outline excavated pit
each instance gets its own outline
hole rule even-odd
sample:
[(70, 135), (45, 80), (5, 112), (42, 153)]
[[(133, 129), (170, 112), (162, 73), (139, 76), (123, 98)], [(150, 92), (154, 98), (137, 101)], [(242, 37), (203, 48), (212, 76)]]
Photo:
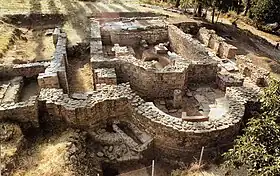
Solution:
[(37, 82), (37, 78), (35, 77), (36, 78), (32, 77), (34, 78), (25, 78), (24, 80), (24, 84), (20, 94), (19, 102), (24, 101), (30, 100), (28, 99), (33, 96), (37, 96), (39, 93), (39, 87)]
[(13, 27), (14, 33), (7, 47), (8, 48), (2, 55), (1, 53), (0, 62), (6, 64), (20, 64), (46, 61), (50, 61), (55, 50), (52, 37), (52, 33), (54, 28), (62, 25), (64, 20), (62, 15), (47, 15), (37, 14), (23, 15), (20, 14), (16, 15), (6, 15), (1, 18), (8, 25)]
[[(190, 117), (202, 117), (209, 118), (209, 120), (217, 120), (224, 117), (222, 116), (227, 113), (228, 109), (228, 105), (227, 100), (224, 98), (226, 93), (216, 87), (218, 86), (200, 85), (189, 87), (186, 92), (182, 97), (181, 103), (178, 108), (174, 106), (174, 101), (173, 97), (165, 99), (158, 99), (154, 100), (154, 104), (161, 110), (166, 113), (172, 116), (179, 118), (183, 118), (183, 116)], [(183, 115), (184, 111), (187, 114)]]
[(81, 45), (76, 45), (71, 47), (71, 48), (66, 49), (68, 50), (67, 61), (68, 61), (66, 65), (67, 69), (67, 73), (69, 84), (69, 88), (70, 94), (79, 93), (83, 93), (92, 92), (94, 89), (94, 82), (93, 77), (92, 66), (90, 60), (89, 50), (87, 45), (85, 44), (79, 44)]
[[(201, 28), (195, 26), (185, 30), (193, 35), (188, 35), (174, 25), (167, 25), (162, 18), (152, 15), (148, 17), (140, 13), (125, 14), (119, 13), (106, 13), (92, 19), (90, 43), (81, 43), (67, 47), (67, 36), (64, 30), (56, 28), (57, 33), (50, 35), (51, 43), (56, 46), (53, 60), (45, 65), (19, 64), (8, 67), (10, 79), (0, 82), (0, 120), (10, 120), (20, 123), (23, 128), (27, 123), (32, 125), (23, 129), (28, 145), (16, 160), (21, 164), (13, 168), (15, 173), (25, 175), (58, 175), (64, 173), (71, 175), (94, 175), (113, 176), (121, 174), (129, 174), (135, 176), (146, 176), (151, 175), (151, 166), (152, 160), (156, 160), (156, 175), (169, 175), (172, 165), (178, 165), (181, 161), (192, 162), (194, 157), (199, 157), (201, 147), (205, 146), (205, 156), (215, 155), (225, 146), (229, 146), (238, 134), (246, 106), (254, 104), (257, 93), (249, 88), (242, 87), (244, 80), (225, 74), (221, 70), (216, 56), (209, 54), (208, 49), (197, 40), (196, 36), (201, 32)], [(10, 23), (19, 26), (32, 25), (32, 31), (42, 34), (47, 26), (57, 24), (55, 20), (45, 24), (40, 22), (44, 28), (36, 27), (35, 23), (24, 18), (19, 20), (11, 18)], [(163, 166), (160, 162), (167, 162), (169, 166)], [(251, 116), (250, 111), (245, 113)], [(109, 17), (115, 19), (105, 19)]]

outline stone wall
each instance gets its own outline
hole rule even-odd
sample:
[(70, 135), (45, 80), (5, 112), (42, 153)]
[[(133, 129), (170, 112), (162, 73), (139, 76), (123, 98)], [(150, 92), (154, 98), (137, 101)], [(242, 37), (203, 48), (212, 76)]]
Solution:
[(267, 86), (269, 81), (269, 77), (270, 73), (266, 70), (262, 68), (258, 67), (252, 63), (252, 62), (250, 59), (243, 55), (239, 55), (236, 59), (237, 59), (237, 64), (240, 71), (245, 77), (249, 77), (256, 85), (261, 86)]
[(200, 28), (197, 34), (197, 38), (204, 44), (214, 50), (214, 51), (219, 57), (223, 58), (234, 59), (238, 51), (238, 49), (234, 46), (226, 42), (226, 40), (222, 37), (218, 36), (214, 30), (210, 30), (204, 27)]
[(190, 65), (187, 73), (188, 83), (211, 83), (215, 82), (218, 70), (218, 67), (216, 62), (214, 61), (210, 61), (206, 63), (204, 62), (197, 62)]
[(165, 28), (161, 29), (145, 29), (145, 31), (139, 29), (135, 31), (118, 31), (110, 33), (111, 44), (119, 43), (120, 45), (124, 45), (135, 46), (139, 45), (139, 44), (141, 40), (145, 40), (150, 44), (156, 44), (161, 42), (165, 42), (168, 38), (167, 29)]
[(0, 64), (0, 78), (11, 77), (21, 76), (26, 77), (31, 77), (39, 75), (39, 73), (43, 73), (45, 70), (50, 64), (49, 62), (35, 62), (37, 63), (19, 64), (14, 64), (10, 65)]
[(66, 94), (64, 94), (62, 89), (41, 89), (39, 98), (37, 103), (36, 97), (32, 97), (26, 102), (7, 104), (0, 104), (0, 120), (7, 119), (22, 122), (30, 122), (38, 126), (38, 104), (40, 104), (48, 114), (49, 120), (59, 120), (68, 125), (89, 130), (95, 127), (100, 121), (117, 120), (128, 120), (138, 127), (139, 129), (143, 129), (154, 138), (155, 147), (161, 151), (163, 156), (184, 156), (189, 157), (200, 150), (203, 145), (209, 152), (214, 148), (231, 143), (234, 138), (239, 132), (240, 124), (245, 111), (245, 103), (248, 101), (257, 101), (258, 92), (249, 89), (235, 87), (227, 88), (226, 93), (226, 97), (229, 101), (229, 111), (223, 118), (214, 121), (196, 122), (189, 122), (176, 117), (171, 116), (158, 109), (152, 102), (146, 102), (130, 88), (129, 83), (116, 85), (108, 85), (99, 90), (95, 91), (90, 94), (85, 94), (82, 99), (75, 98), (71, 98)]
[(115, 44), (117, 43), (121, 45), (133, 46), (137, 46), (139, 45), (141, 40), (145, 40), (150, 44), (156, 44), (158, 43), (167, 41), (168, 39), (167, 26), (162, 26), (164, 27), (157, 27), (159, 28), (153, 27), (147, 27), (144, 29), (125, 30), (115, 31), (109, 31), (101, 30), (102, 40), (103, 43), (109, 45)]
[(86, 99), (72, 99), (60, 89), (42, 89), (40, 93), (39, 101), (42, 106), (45, 104), (46, 112), (52, 117), (58, 119), (49, 119), (52, 120), (61, 120), (66, 122), (71, 125), (81, 127), (85, 126), (89, 128), (93, 126), (96, 122), (110, 118), (119, 117), (123, 117), (127, 115), (127, 108), (128, 104), (124, 94), (127, 92), (122, 91), (121, 87), (115, 89), (111, 89), (107, 85), (101, 90), (94, 91), (92, 95), (85, 95)]
[(102, 90), (96, 91), (85, 100), (75, 100), (70, 98), (59, 89), (42, 89), (40, 96), (39, 101), (46, 104), (47, 112), (55, 117), (63, 119), (68, 124), (81, 127), (88, 129), (95, 126), (99, 121), (109, 119), (123, 119), (129, 118), (131, 122), (135, 124), (140, 129), (144, 129), (155, 138), (155, 147), (166, 151), (165, 155), (169, 156), (173, 154), (178, 156), (176, 151), (185, 151), (189, 156), (194, 151), (199, 151), (203, 145), (207, 149), (216, 148), (217, 146), (224, 145), (231, 143), (234, 138), (238, 133), (240, 129), (240, 124), (245, 111), (245, 105), (246, 101), (255, 101), (258, 93), (242, 88), (227, 88), (226, 96), (229, 100), (229, 112), (221, 119), (213, 121), (199, 122), (188, 122), (178, 118), (166, 114), (160, 110), (151, 102), (146, 102), (132, 90), (128, 84), (121, 84), (117, 86), (105, 86)]
[(220, 73), (218, 75), (217, 74), (216, 83), (219, 88), (220, 89), (224, 91), (225, 91), (227, 87), (241, 87), (243, 85), (244, 79), (242, 76), (240, 76), (233, 74), (228, 74)]
[(0, 104), (0, 120), (10, 120), (17, 121), (23, 123), (30, 123), (34, 125), (35, 126), (39, 126), (38, 117), (38, 109), (37, 96), (31, 96), (28, 101), (15, 103), (16, 102), (10, 103), (5, 103)]
[(123, 56), (113, 59), (108, 59), (100, 57), (93, 55), (92, 60), (93, 70), (97, 67), (102, 68), (116, 68), (117, 82), (130, 82), (132, 88), (138, 92), (142, 96), (147, 98), (172, 97), (173, 95), (173, 91), (176, 89), (184, 90), (189, 83), (210, 83), (215, 82), (218, 68), (217, 63), (213, 61), (209, 61), (208, 63), (200, 62), (189, 62), (182, 60), (176, 60), (174, 65), (169, 65), (164, 68), (159, 70), (154, 67), (151, 62), (146, 62), (136, 59), (133, 55)]
[(116, 75), (115, 70), (114, 68), (103, 68), (101, 69), (95, 69), (94, 71), (96, 75), (95, 76), (95, 84), (101, 84), (116, 85), (117, 83), (117, 79)]
[(40, 89), (43, 88), (60, 88), (60, 87), (64, 90), (65, 94), (69, 92), (69, 89), (67, 77), (67, 73), (66, 64), (68, 63), (67, 58), (66, 46), (67, 42), (67, 38), (66, 34), (61, 32), (60, 29), (56, 29), (57, 33), (52, 37), (56, 38), (54, 40), (56, 48), (54, 53), (54, 57), (50, 64), (43, 73), (40, 73), (38, 77), (38, 82)]
[(174, 51), (186, 59), (193, 60), (207, 60), (211, 59), (207, 52), (204, 48), (199, 41), (193, 38), (192, 35), (184, 33), (184, 32), (177, 27), (173, 25), (169, 25), (168, 28), (168, 35), (171, 46)]
[[(150, 99), (158, 97), (172, 97), (174, 89), (184, 89), (186, 77), (185, 68), (172, 69), (169, 71), (158, 71), (154, 68), (148, 63), (141, 64), (143, 63), (132, 56), (130, 57), (121, 57), (120, 64), (119, 63), (116, 70), (118, 78), (118, 81), (123, 82), (130, 82), (131, 86), (132, 86), (133, 90), (137, 90), (138, 93), (142, 96)], [(136, 64), (137, 61), (140, 64)]]

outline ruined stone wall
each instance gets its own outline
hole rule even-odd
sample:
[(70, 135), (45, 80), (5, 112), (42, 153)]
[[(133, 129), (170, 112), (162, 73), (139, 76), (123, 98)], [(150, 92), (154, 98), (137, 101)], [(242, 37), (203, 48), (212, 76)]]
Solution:
[[(131, 58), (127, 59), (131, 61), (129, 62), (122, 60), (121, 61), (116, 70), (119, 82), (130, 82), (132, 89), (137, 91), (141, 96), (149, 98), (164, 97), (172, 97), (174, 89), (183, 89), (185, 85), (185, 77), (186, 75), (184, 69), (181, 71), (172, 70), (170, 71), (156, 71), (155, 69), (135, 64), (138, 60), (133, 57), (129, 57)], [(134, 60), (135, 62), (133, 62), (133, 58)]]
[[(105, 121), (109, 118), (123, 117), (127, 115), (127, 101), (124, 97), (125, 92), (117, 89), (109, 90), (108, 87), (101, 90), (96, 91), (90, 96), (86, 99), (72, 99), (60, 89), (42, 89), (40, 93), (39, 101), (41, 105), (45, 104), (46, 112), (52, 117), (58, 119), (48, 119), (54, 121), (63, 121), (71, 125), (79, 127), (85, 127), (90, 128), (95, 125), (99, 121)], [(85, 95), (86, 98), (89, 95)]]
[(164, 42), (168, 40), (168, 36), (167, 29), (166, 27), (164, 28), (154, 28), (156, 29), (151, 28), (145, 29), (139, 30), (141, 29), (134, 30), (110, 31), (101, 31), (102, 39), (103, 43), (106, 44), (115, 44), (117, 43), (121, 45), (134, 46), (138, 46), (141, 40), (145, 40), (150, 44), (157, 44), (161, 42)]
[(220, 89), (224, 91), (225, 91), (227, 87), (241, 87), (243, 85), (244, 79), (241, 75), (237, 74), (239, 75), (231, 74), (220, 73), (217, 75), (216, 82), (216, 83), (219, 88)]
[(115, 70), (114, 68), (104, 68), (100, 69), (94, 69), (95, 75), (95, 84), (100, 84), (115, 85), (117, 84), (117, 80)]
[(31, 77), (36, 76), (45, 71), (45, 70), (49, 65), (51, 63), (47, 62), (35, 62), (37, 63), (19, 64), (14, 64), (10, 65), (0, 64), (0, 78), (11, 77), (21, 76), (26, 77)]
[[(63, 89), (42, 89), (38, 100), (40, 105), (45, 107), (45, 111), (49, 114), (49, 117), (56, 118), (71, 126), (79, 127), (88, 130), (94, 127), (101, 121), (106, 121), (109, 119), (128, 120), (135, 124), (139, 129), (143, 129), (154, 138), (156, 148), (161, 150), (163, 156), (183, 156), (185, 153), (189, 158), (203, 146), (208, 150), (216, 149), (217, 146), (229, 144), (239, 132), (240, 124), (245, 111), (245, 105), (246, 101), (255, 101), (258, 94), (247, 89), (234, 87), (226, 89), (226, 96), (229, 101), (229, 111), (223, 118), (214, 121), (198, 122), (190, 122), (184, 121), (180, 118), (173, 117), (161, 111), (151, 102), (146, 102), (130, 88), (129, 84), (121, 84), (119, 85), (104, 86), (101, 90), (95, 91), (81, 99), (74, 99), (63, 93)], [(38, 122), (36, 116), (38, 112), (38, 105), (35, 99), (31, 99), (29, 102), (10, 105), (1, 105), (0, 115), (1, 119), (7, 118), (25, 122), (30, 121), (34, 123)]]
[[(130, 89), (129, 85), (125, 84), (115, 86), (108, 86), (104, 90), (98, 91), (90, 96), (85, 100), (74, 100), (66, 96), (60, 91), (56, 89), (45, 89), (41, 92), (40, 101), (45, 101), (48, 112), (62, 118), (67, 122), (73, 125), (81, 125), (87, 127), (93, 126), (96, 123), (101, 120), (112, 117), (130, 117), (130, 112), (132, 122), (141, 129), (146, 129), (146, 131), (153, 135), (156, 142), (156, 146), (160, 148), (162, 146), (169, 147), (170, 151), (177, 149), (181, 150), (190, 151), (200, 150), (201, 147), (211, 148), (217, 145), (229, 143), (238, 132), (240, 123), (245, 111), (244, 103), (255, 98), (256, 94), (248, 91), (245, 95), (242, 88), (227, 88), (227, 96), (230, 100), (229, 111), (222, 119), (216, 121), (198, 122), (191, 122), (183, 121), (182, 119), (171, 116), (161, 111), (151, 102), (146, 102)], [(116, 113), (114, 115), (110, 113), (112, 112)]]
[(235, 59), (237, 60), (237, 64), (240, 71), (245, 77), (249, 77), (256, 85), (261, 86), (267, 86), (269, 81), (269, 77), (270, 73), (266, 70), (262, 68), (260, 68), (253, 64), (251, 60), (245, 56), (244, 55), (240, 55)]
[[(55, 93), (56, 89), (46, 89), (41, 92), (40, 101), (45, 101), (48, 112), (62, 118), (69, 124), (77, 126), (82, 126), (86, 129), (95, 125), (99, 121), (117, 117), (120, 119), (128, 117), (138, 128), (143, 129), (154, 137), (155, 147), (161, 151), (163, 156), (169, 157), (172, 156), (181, 156), (188, 157), (193, 156), (194, 152), (199, 152), (202, 146), (204, 146), (206, 151), (211, 151), (217, 147), (229, 144), (239, 132), (240, 124), (242, 118), (244, 114), (245, 108), (244, 103), (246, 99), (242, 97), (237, 97), (231, 94), (236, 91), (241, 92), (237, 95), (243, 95), (242, 89), (231, 88), (226, 91), (228, 91), (227, 96), (231, 99), (229, 113), (225, 115), (222, 119), (216, 121), (198, 122), (187, 122), (179, 118), (173, 117), (161, 111), (150, 102), (146, 102), (130, 89), (129, 85), (123, 84), (124, 85), (113, 86), (109, 89), (103, 90), (92, 95), (86, 100), (74, 100), (62, 94), (62, 91)], [(249, 92), (250, 96), (254, 96), (255, 94)], [(112, 111), (115, 115), (110, 115)]]
[(188, 82), (189, 83), (211, 83), (215, 82), (218, 70), (218, 68), (217, 63), (213, 61), (209, 61), (208, 63), (200, 63), (198, 62), (189, 66), (187, 74)]
[(173, 91), (176, 89), (184, 90), (189, 83), (214, 83), (216, 80), (217, 71), (218, 67), (216, 62), (210, 61), (210, 59), (208, 63), (198, 62), (186, 62), (182, 60), (175, 61), (175, 65), (170, 65), (165, 68), (161, 70), (154, 68), (150, 62), (144, 62), (135, 58), (134, 56), (124, 56), (113, 59), (112, 60), (104, 58), (99, 57), (99, 58), (94, 55), (92, 57), (92, 64), (94, 67), (105, 68), (116, 68), (117, 82), (130, 82), (132, 89), (137, 91), (141, 96), (149, 98), (169, 97), (173, 96)]
[(199, 41), (193, 38), (192, 35), (184, 33), (184, 32), (177, 27), (173, 25), (169, 25), (168, 28), (168, 34), (170, 43), (173, 50), (180, 55), (186, 59), (195, 60), (206, 60), (210, 59), (210, 58), (206, 51)]
[(67, 42), (67, 38), (65, 33), (58, 32), (57, 36), (53, 36), (58, 38), (57, 39), (56, 44), (55, 42), (56, 48), (54, 54), (54, 58), (44, 72), (40, 73), (38, 77), (38, 83), (40, 88), (60, 88), (60, 87), (64, 90), (65, 94), (69, 92), (69, 88), (68, 84), (67, 75), (66, 64), (68, 63), (67, 58), (66, 46)]
[(212, 49), (219, 57), (223, 58), (234, 59), (238, 51), (238, 49), (234, 46), (228, 43), (227, 42), (223, 37), (218, 36), (214, 30), (210, 30), (204, 27), (200, 28), (197, 34), (197, 38), (204, 44), (208, 47)]
[(218, 121), (196, 122), (190, 122), (182, 121), (182, 119), (173, 117), (164, 113), (158, 109), (151, 103), (144, 103), (140, 105), (136, 108), (132, 109), (132, 119), (135, 124), (140, 125), (139, 128), (146, 129), (148, 133), (153, 134), (154, 136), (155, 147), (162, 151), (161, 156), (167, 156), (165, 157), (176, 156), (181, 158), (193, 156), (194, 153), (199, 151), (203, 145), (207, 150), (215, 149), (220, 146), (230, 144), (239, 132), (241, 118), (243, 117), (244, 110), (244, 106), (238, 102), (231, 101), (230, 112), (222, 119)]
[[(178, 48), (183, 50), (183, 54), (187, 55), (188, 51), (196, 54), (192, 60), (176, 60), (174, 65), (169, 65), (164, 68), (159, 70), (154, 67), (151, 62), (145, 62), (137, 59), (133, 56), (129, 54), (125, 56), (119, 56), (113, 59), (105, 58), (102, 55), (102, 44), (100, 36), (102, 32), (100, 32), (99, 22), (93, 20), (92, 24), (91, 35), (91, 60), (93, 69), (100, 68), (116, 68), (117, 82), (130, 82), (132, 88), (138, 92), (141, 96), (149, 98), (167, 97), (171, 97), (175, 89), (184, 90), (188, 83), (196, 82), (197, 83), (208, 83), (215, 82), (218, 67), (216, 62), (210, 58), (207, 52), (203, 49), (201, 44), (197, 40), (191, 39), (186, 40), (186, 44), (180, 35), (187, 35), (175, 26), (169, 26), (169, 33), (175, 33), (177, 39), (173, 39), (173, 34), (171, 34), (171, 46), (174, 45), (181, 47), (192, 47), (190, 48)], [(128, 33), (133, 36), (133, 31)], [(192, 61), (197, 60), (199, 61)]]
[(34, 125), (35, 126), (39, 126), (38, 117), (38, 109), (37, 96), (32, 96), (28, 101), (15, 103), (4, 103), (0, 104), (0, 120), (12, 120), (24, 123), (30, 123)]

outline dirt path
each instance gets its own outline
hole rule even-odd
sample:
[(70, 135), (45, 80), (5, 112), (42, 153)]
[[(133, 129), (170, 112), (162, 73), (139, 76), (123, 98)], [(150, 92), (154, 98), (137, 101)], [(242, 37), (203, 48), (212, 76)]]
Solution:
[(73, 58), (69, 59), (68, 73), (68, 77), (70, 93), (83, 93), (93, 91), (94, 87), (93, 86), (93, 79), (92, 68), (89, 60), (88, 59), (84, 59), (82, 60), (78, 58)]

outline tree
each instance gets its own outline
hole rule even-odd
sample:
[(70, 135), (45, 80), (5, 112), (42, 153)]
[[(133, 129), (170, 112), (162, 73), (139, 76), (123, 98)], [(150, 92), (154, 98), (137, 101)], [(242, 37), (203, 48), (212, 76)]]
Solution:
[(250, 13), (251, 17), (255, 20), (260, 23), (261, 22), (269, 23), (278, 22), (280, 21), (280, 0), (252, 0), (251, 4)]
[(245, 17), (248, 13), (250, 9), (251, 5), (251, 0), (244, 0), (243, 2), (245, 7), (244, 14)]
[(244, 131), (245, 133), (235, 141), (234, 147), (224, 154), (226, 160), (226, 165), (236, 167), (245, 166), (248, 170), (250, 175), (256, 175), (269, 176), (280, 175), (280, 126), (277, 122), (280, 114), (280, 83), (274, 80), (273, 80), (267, 89), (265, 89), (263, 96), (259, 99), (262, 104), (262, 113), (255, 117), (249, 120), (248, 124)]
[(176, 0), (175, 8), (176, 6), (178, 8), (180, 5), (180, 0)]

